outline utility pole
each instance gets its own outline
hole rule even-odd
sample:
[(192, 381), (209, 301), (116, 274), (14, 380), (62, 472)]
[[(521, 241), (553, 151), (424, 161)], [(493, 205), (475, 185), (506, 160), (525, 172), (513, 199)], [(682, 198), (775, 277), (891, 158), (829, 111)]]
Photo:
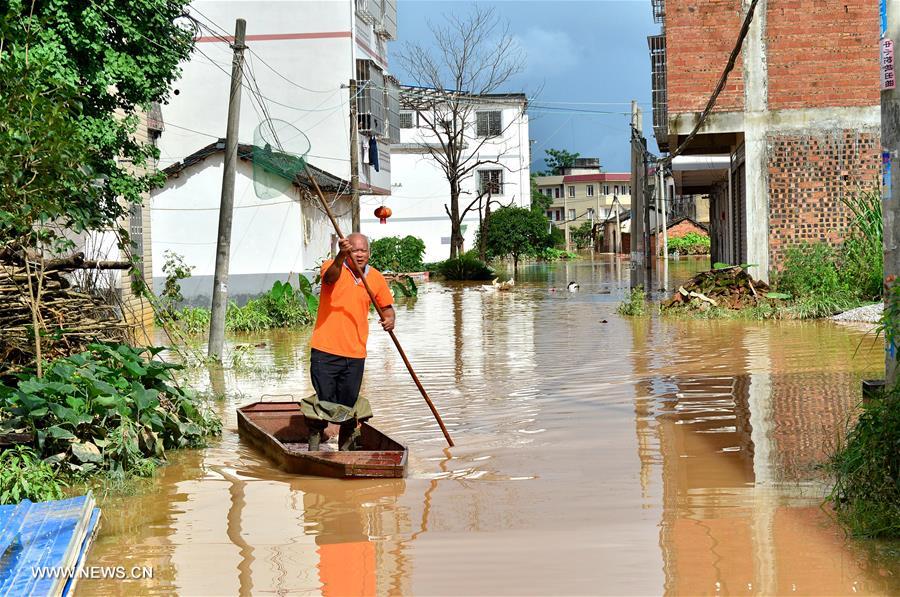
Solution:
[[(666, 204), (667, 196), (667, 190), (664, 185), (665, 178), (664, 171), (664, 162), (660, 159), (657, 164), (658, 207), (661, 207), (662, 215), (663, 257), (663, 289), (668, 292), (668, 243), (667, 220), (667, 208)], [(659, 241), (659, 236), (657, 233), (657, 245)]]
[(564, 231), (565, 233), (565, 245), (566, 251), (570, 251), (570, 239), (568, 207), (568, 196), (566, 193), (566, 188), (563, 183), (562, 189), (564, 200), (564, 216), (563, 220), (565, 227)]
[(227, 289), (229, 268), (235, 180), (235, 171), (237, 159), (242, 78), (243, 53), (246, 48), (245, 43), (246, 23), (244, 19), (236, 19), (231, 80), (224, 160), (224, 168), (220, 207), (209, 340), (208, 356), (217, 360), (221, 360), (224, 342), (225, 318), (227, 303)]
[[(893, 166), (893, 161), (898, 159), (898, 149), (900, 149), (900, 89), (896, 88), (895, 70), (893, 64), (893, 53), (900, 43), (900, 0), (888, 0), (880, 3), (882, 11), (887, 13), (881, 15), (882, 73), (881, 110), (881, 132), (883, 172), (882, 191), (884, 222), (883, 238), (884, 248), (884, 273), (886, 290), (900, 282), (895, 279), (900, 276), (900, 175)], [(885, 355), (886, 388), (892, 388), (897, 382), (897, 346), (887, 346)], [(891, 301), (891, 293), (886, 291), (885, 302)]]
[(349, 83), (350, 103), (350, 157), (351, 179), (351, 224), (352, 232), (359, 233), (361, 225), (360, 220), (359, 172), (359, 145), (358, 128), (357, 105), (357, 83), (355, 79), (351, 79)]
[[(644, 205), (645, 201), (644, 188), (644, 182), (646, 170), (644, 166), (644, 158), (640, 141), (640, 133), (642, 129), (641, 111), (635, 99), (631, 106), (631, 170), (632, 188), (631, 213), (631, 228), (630, 245), (632, 270), (643, 264), (644, 254), (643, 248), (644, 232)], [(635, 286), (642, 283), (638, 281)]]

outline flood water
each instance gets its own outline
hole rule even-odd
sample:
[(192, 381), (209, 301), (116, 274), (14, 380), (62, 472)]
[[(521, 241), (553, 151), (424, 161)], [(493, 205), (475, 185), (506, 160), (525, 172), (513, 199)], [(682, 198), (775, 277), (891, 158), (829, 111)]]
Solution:
[[(81, 580), (79, 595), (146, 594), (502, 595), (898, 594), (900, 567), (877, 546), (849, 541), (820, 505), (826, 489), (818, 469), (859, 400), (861, 379), (880, 376), (883, 352), (866, 330), (824, 322), (730, 322), (620, 318), (614, 311), (629, 286), (628, 264), (597, 256), (566, 264), (525, 266), (513, 292), (486, 291), (479, 285), (422, 284), (417, 300), (398, 306), (397, 334), (458, 445), (450, 450), (386, 335), (373, 327), (363, 391), (374, 405), (375, 425), (410, 447), (409, 475), (404, 480), (344, 481), (284, 475), (237, 437), (234, 408), (266, 394), (308, 394), (308, 332), (263, 334), (239, 340), (254, 347), (237, 369), (212, 382), (225, 390), (223, 435), (207, 449), (176, 454), (136, 495), (105, 500), (102, 531), (89, 557), (90, 566), (152, 566), (153, 578), (122, 581)], [(672, 266), (670, 283), (685, 280), (705, 263), (684, 260)], [(568, 280), (580, 283), (579, 292), (566, 292)], [(196, 383), (209, 383), (205, 370)]]

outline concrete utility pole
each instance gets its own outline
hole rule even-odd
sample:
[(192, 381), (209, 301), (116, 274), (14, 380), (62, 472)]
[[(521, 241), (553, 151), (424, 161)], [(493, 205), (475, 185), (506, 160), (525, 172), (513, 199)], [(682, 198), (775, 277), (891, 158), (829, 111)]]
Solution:
[(245, 43), (246, 23), (244, 19), (236, 19), (232, 68), (224, 162), (224, 168), (219, 218), (213, 293), (208, 352), (208, 356), (217, 360), (221, 360), (224, 342), (225, 318), (227, 303), (227, 289), (229, 268), (235, 180), (235, 171), (237, 159), (242, 78), (243, 53), (246, 48)]
[[(898, 159), (898, 149), (900, 149), (900, 88), (896, 87), (895, 70), (891, 59), (895, 49), (900, 43), (900, 0), (889, 0), (881, 3), (881, 9), (887, 13), (881, 15), (882, 43), (881, 139), (883, 151), (882, 159), (883, 165), (882, 198), (883, 217), (884, 269), (886, 286), (897, 285), (900, 281), (887, 282), (900, 276), (900, 203), (900, 175), (893, 166), (893, 161)], [(897, 381), (897, 347), (887, 346), (885, 359), (886, 371), (886, 387), (893, 387)], [(890, 295), (886, 294), (885, 301), (890, 300)]]
[[(667, 196), (667, 190), (664, 185), (665, 180), (664, 169), (662, 160), (658, 160), (657, 165), (658, 206), (662, 213), (662, 226), (663, 248), (662, 258), (663, 260), (663, 289), (668, 292), (668, 243), (667, 220), (667, 208), (666, 204)], [(655, 242), (659, 243), (659, 233)]]
[(644, 167), (644, 158), (639, 139), (642, 129), (642, 123), (641, 112), (636, 101), (633, 99), (631, 109), (632, 116), (631, 121), (632, 132), (631, 147), (631, 164), (632, 194), (631, 203), (631, 227), (630, 246), (632, 269), (642, 265), (644, 261), (644, 232), (643, 228), (644, 220), (644, 175), (646, 171)]
[(349, 83), (350, 103), (350, 156), (351, 178), (351, 222), (352, 232), (359, 233), (361, 225), (360, 218), (359, 175), (359, 145), (358, 128), (357, 105), (357, 83), (355, 79), (351, 79)]

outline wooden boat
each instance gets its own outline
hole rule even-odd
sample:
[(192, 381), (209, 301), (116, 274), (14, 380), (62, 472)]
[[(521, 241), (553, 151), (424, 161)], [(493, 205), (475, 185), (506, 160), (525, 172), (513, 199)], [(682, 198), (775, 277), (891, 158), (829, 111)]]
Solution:
[(307, 443), (309, 431), (298, 402), (256, 402), (237, 409), (239, 435), (253, 445), (283, 470), (290, 473), (337, 478), (400, 478), (406, 475), (407, 461), (407, 448), (366, 423), (362, 423), (360, 443), (363, 449), (351, 451), (338, 451), (333, 444), (323, 442), (321, 451), (309, 452)]

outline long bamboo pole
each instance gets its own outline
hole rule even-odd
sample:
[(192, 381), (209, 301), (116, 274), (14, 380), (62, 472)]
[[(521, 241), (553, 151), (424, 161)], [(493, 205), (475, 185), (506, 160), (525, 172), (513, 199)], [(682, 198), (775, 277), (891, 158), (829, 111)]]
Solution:
[[(387, 332), (391, 338), (412, 378), (435, 418), (450, 448), (455, 445), (440, 415), (414, 370), (393, 330)], [(305, 161), (304, 163), (306, 173), (316, 191), (320, 201), (339, 238), (345, 238), (317, 182)], [(377, 302), (374, 294), (363, 274), (353, 260), (349, 258), (348, 263), (356, 275), (361, 279), (379, 317), (383, 322), (384, 318), (383, 310)]]

